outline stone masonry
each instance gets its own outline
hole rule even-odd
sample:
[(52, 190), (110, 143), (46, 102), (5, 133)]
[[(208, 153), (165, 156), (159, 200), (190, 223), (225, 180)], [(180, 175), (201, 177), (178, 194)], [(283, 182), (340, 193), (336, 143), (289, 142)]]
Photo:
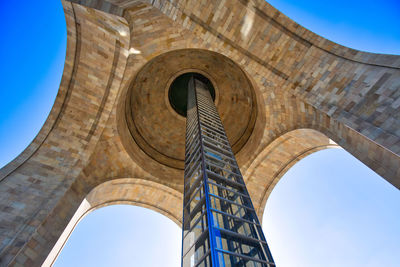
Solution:
[(45, 124), (33, 142), (16, 159), (0, 170), (0, 266), (38, 266), (51, 264), (78, 221), (91, 210), (108, 205), (126, 203), (151, 208), (180, 224), (182, 215), (184, 118), (174, 112), (168, 101), (167, 93), (169, 85), (180, 74), (193, 71), (201, 73), (211, 81), (216, 89), (216, 104), (258, 214), (261, 218), (268, 196), (283, 174), (295, 163), (311, 153), (322, 149), (341, 146), (394, 186), (400, 189), (400, 56), (367, 53), (340, 46), (305, 29), (262, 0), (73, 0), (63, 2), (67, 24), (67, 50), (64, 71), (55, 103)]

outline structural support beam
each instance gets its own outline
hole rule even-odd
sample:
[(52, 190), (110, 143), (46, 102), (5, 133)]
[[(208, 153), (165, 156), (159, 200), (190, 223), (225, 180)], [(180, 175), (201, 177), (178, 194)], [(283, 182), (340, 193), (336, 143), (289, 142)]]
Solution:
[(275, 266), (261, 227), (233, 153), (218, 113), (206, 85), (193, 77), (189, 80), (188, 91), (188, 99), (186, 129), (185, 174), (183, 224), (183, 235), (182, 266), (222, 266)]

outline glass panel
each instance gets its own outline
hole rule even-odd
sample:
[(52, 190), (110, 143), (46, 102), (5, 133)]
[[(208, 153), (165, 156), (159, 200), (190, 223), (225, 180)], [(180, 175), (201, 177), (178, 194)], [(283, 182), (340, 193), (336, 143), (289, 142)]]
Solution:
[(185, 207), (186, 207), (188, 202), (198, 202), (204, 195), (203, 179), (199, 179), (194, 183), (193, 187), (193, 191), (192, 189), (189, 194), (187, 196), (186, 195), (184, 200), (185, 202)]
[(198, 182), (198, 178), (203, 179), (202, 173), (202, 169), (200, 163), (194, 170), (190, 178), (185, 179), (185, 192), (192, 192), (190, 191), (195, 189), (191, 187)]
[(217, 248), (223, 250), (238, 254), (238, 256), (242, 255), (252, 259), (265, 260), (264, 256), (263, 255), (263, 250), (259, 244), (252, 243), (248, 242), (247, 243), (242, 240), (233, 237), (222, 233), (219, 234), (221, 235), (216, 235), (216, 240)]
[(213, 211), (212, 213), (213, 225), (215, 227), (228, 230), (229, 231), (237, 233), (246, 237), (257, 239), (260, 239), (260, 235), (259, 234), (260, 230), (259, 226), (241, 219), (236, 218)]
[(201, 161), (202, 159), (200, 153), (199, 154), (195, 156), (193, 160), (185, 166), (185, 177), (188, 179), (185, 179), (186, 181), (190, 179), (194, 173), (198, 170), (201, 165)]
[(239, 193), (236, 193), (218, 186), (214, 184), (209, 183), (209, 190), (210, 194), (221, 197), (231, 202), (247, 207), (252, 209), (251, 204), (249, 200), (249, 198), (244, 196)]
[[(218, 210), (222, 211), (226, 213), (231, 214), (237, 217), (243, 218), (244, 217), (248, 218), (252, 218), (252, 216), (246, 213), (250, 213), (254, 210), (240, 204), (236, 204), (232, 202), (229, 202), (220, 197), (216, 197), (212, 195), (210, 195), (210, 197), (211, 207)], [(237, 199), (240, 203), (240, 198), (236, 198)], [(250, 222), (254, 220), (250, 219)]]
[(211, 263), (210, 256), (205, 257), (197, 266), (200, 267), (210, 267), (211, 265)]
[(214, 174), (218, 175), (223, 178), (229, 180), (230, 180), (236, 183), (243, 184), (243, 181), (239, 173), (235, 173), (217, 166), (213, 164), (209, 163), (207, 163), (206, 166), (206, 170), (211, 173)]
[[(221, 188), (238, 195), (247, 195), (245, 194), (246, 192), (242, 189), (244, 188), (240, 185), (233, 186), (232, 182), (228, 184), (226, 181), (222, 181), (219, 179), (214, 179), (216, 178), (215, 175), (211, 175), (213, 174), (209, 175), (208, 176), (209, 187), (210, 189), (210, 193), (214, 194), (218, 194), (218, 193)], [(227, 193), (225, 194), (230, 194), (228, 193)]]
[[(219, 266), (223, 266), (226, 267), (230, 266), (241, 267), (269, 267), (269, 265), (247, 259), (221, 252), (218, 252), (217, 256), (219, 261)], [(273, 266), (275, 265), (271, 265), (271, 267)]]
[[(195, 266), (202, 257), (208, 253), (209, 247), (208, 238), (205, 239), (201, 242), (197, 243), (191, 248), (190, 249), (183, 258), (183, 267), (191, 267)], [(205, 266), (209, 266), (211, 265), (207, 265)]]
[(185, 213), (184, 225), (184, 229), (187, 230), (191, 229), (194, 225), (198, 223), (198, 221), (203, 214), (206, 213), (205, 202), (205, 198), (203, 198), (199, 205), (195, 207), (197, 208), (191, 212), (193, 213)]

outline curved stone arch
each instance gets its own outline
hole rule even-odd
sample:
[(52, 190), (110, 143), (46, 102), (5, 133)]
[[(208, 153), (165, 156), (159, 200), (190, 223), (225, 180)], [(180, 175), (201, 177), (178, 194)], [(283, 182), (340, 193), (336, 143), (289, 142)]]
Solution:
[[(43, 251), (49, 251), (81, 202), (93, 187), (115, 177), (144, 177), (179, 190), (184, 186), (182, 176), (176, 171), (165, 170), (166, 177), (175, 178), (168, 181), (144, 170), (129, 157), (121, 144), (115, 124), (117, 96), (124, 97), (124, 89), (130, 81), (130, 77), (148, 60), (160, 53), (183, 48), (207, 49), (220, 53), (238, 63), (257, 85), (264, 111), (259, 110), (265, 126), (254, 130), (256, 138), (251, 137), (245, 146), (249, 149), (257, 141), (257, 150), (248, 149), (237, 159), (244, 172), (258, 166), (252, 161), (259, 158), (260, 154), (282, 134), (298, 128), (313, 128), (329, 137), (395, 186), (400, 187), (400, 157), (398, 95), (386, 96), (397, 90), (400, 79), (400, 56), (370, 54), (345, 48), (334, 44), (307, 31), (290, 20), (261, 0), (245, 1), (226, 1), (230, 14), (235, 14), (240, 18), (247, 12), (257, 12), (269, 21), (264, 23), (260, 17), (256, 17), (255, 28), (253, 41), (241, 40), (239, 35), (230, 35), (229, 30), (242, 27), (238, 18), (229, 28), (206, 18), (214, 16), (222, 23), (228, 23), (215, 10), (221, 2), (215, 1), (205, 4), (201, 1), (188, 0), (186, 6), (171, 6), (184, 1), (152, 1), (145, 5), (141, 1), (115, 0), (94, 1), (82, 0), (72, 0), (73, 4), (63, 0), (68, 25), (71, 29), (68, 42), (77, 36), (82, 40), (80, 49), (70, 53), (82, 63), (72, 62), (68, 69), (79, 68), (76, 75), (72, 75), (71, 79), (77, 88), (72, 92), (61, 85), (60, 92), (71, 96), (67, 108), (51, 114), (62, 117), (40, 147), (25, 159), (19, 157), (11, 163), (16, 169), (7, 170), (8, 166), (0, 171), (0, 180), (4, 172), (12, 172), (0, 187), (0, 195), (8, 207), (0, 211), (2, 226), (6, 229), (0, 237), (0, 265), (15, 264), (32, 266), (45, 258)], [(80, 107), (88, 89), (92, 90), (91, 96), (105, 96), (107, 80), (114, 80), (106, 97), (91, 97), (89, 102), (96, 108), (83, 117)], [(116, 41), (120, 42), (119, 62), (115, 72), (111, 71), (116, 52), (115, 45)], [(106, 59), (94, 46), (100, 44), (108, 47)], [(75, 3), (82, 3), (124, 18), (85, 8)], [(270, 41), (261, 38), (264, 28), (272, 29)], [(143, 51), (141, 55), (129, 54), (131, 45)], [(151, 24), (152, 31), (138, 23), (153, 20), (158, 22)], [(156, 48), (157, 41), (151, 33), (156, 33), (157, 38), (163, 37), (162, 47)], [(131, 5), (141, 5), (144, 9), (138, 10)], [(80, 34), (75, 34), (74, 26), (79, 28)], [(184, 38), (174, 35), (182, 31)], [(89, 83), (88, 77), (98, 77)], [(136, 149), (137, 155), (142, 156), (141, 151)], [(166, 27), (172, 30), (165, 34)], [(165, 167), (155, 165), (154, 169)], [(244, 11), (244, 3), (249, 4)]]
[[(6, 211), (0, 211), (1, 224), (4, 228), (0, 237), (0, 266), (13, 264), (30, 265), (36, 262), (37, 254), (31, 250), (24, 255), (19, 254), (23, 248), (30, 249), (25, 245), (30, 242), (32, 237), (38, 235), (37, 230), (51, 212), (74, 181), (88, 160), (104, 128), (122, 79), (122, 74), (126, 64), (127, 57), (125, 48), (129, 43), (129, 36), (121, 36), (119, 29), (123, 30), (128, 28), (122, 19), (97, 11), (89, 11), (85, 8), (66, 1), (62, 1), (67, 27), (67, 48), (63, 74), (59, 90), (55, 102), (43, 127), (30, 145), (15, 159), (0, 170), (0, 196), (3, 201), (14, 199), (22, 204)], [(110, 49), (93, 50), (93, 45), (86, 40), (96, 37), (96, 44)], [(37, 250), (46, 246), (46, 238), (39, 237), (42, 242), (32, 241)], [(90, 65), (94, 58), (101, 58), (104, 64), (91, 69)], [(98, 33), (103, 31), (100, 25), (108, 30), (109, 36), (103, 38)], [(90, 82), (86, 79), (89, 75), (92, 79)], [(94, 98), (90, 97), (92, 94), (100, 97)], [(86, 110), (81, 109), (83, 102)]]
[[(378, 65), (396, 69), (400, 69), (400, 62), (397, 55), (386, 55), (378, 54), (356, 50), (333, 42), (313, 32), (302, 26), (285, 15), (266, 1), (262, 0), (245, 1), (239, 0), (238, 2), (242, 8), (230, 10), (230, 12), (235, 12), (235, 15), (241, 12), (244, 8), (253, 13), (260, 20), (266, 24), (270, 24), (279, 29), (286, 35), (302, 43), (313, 46), (325, 52), (351, 61), (375, 66)], [(146, 4), (154, 7), (158, 9), (175, 20), (188, 17), (192, 20), (198, 20), (208, 18), (213, 11), (218, 7), (219, 2), (208, 3), (207, 5), (203, 5), (194, 0), (189, 1), (185, 0), (170, 1), (168, 0), (161, 0), (157, 1), (151, 0), (132, 1), (126, 0), (100, 0), (96, 1), (84, 0), (69, 0), (69, 1), (100, 10), (104, 12), (123, 17), (127, 17), (127, 11), (139, 2), (141, 5)], [(239, 19), (235, 24), (242, 23)], [(236, 3), (232, 0), (231, 6)], [(228, 32), (231, 29), (223, 29)], [(202, 16), (197, 17), (198, 13)]]
[(247, 188), (251, 195), (253, 204), (258, 216), (261, 222), (266, 203), (269, 196), (275, 186), (286, 172), (296, 163), (305, 157), (315, 152), (329, 148), (338, 148), (339, 146), (325, 135), (318, 131), (311, 129), (296, 129), (283, 134), (277, 138), (263, 150), (261, 152), (249, 167), (244, 175)]
[(50, 252), (44, 251), (40, 251), (46, 259), (41, 266), (49, 266), (53, 265), (69, 238), (75, 228), (82, 219), (91, 212), (97, 209), (108, 206), (122, 204), (127, 204), (147, 208), (163, 215), (175, 223), (180, 227), (182, 220), (182, 214), (181, 205), (175, 205), (182, 202), (182, 193), (163, 185), (146, 180), (133, 178), (122, 178), (118, 179), (112, 180), (103, 183), (92, 189), (88, 195), (84, 198), (79, 207), (74, 214), (68, 224), (60, 235)]
[(96, 187), (90, 192), (86, 198), (89, 204), (93, 207), (106, 206), (110, 203), (115, 203), (127, 201), (151, 209), (164, 215), (179, 225), (181, 224), (182, 210), (180, 205), (176, 207), (176, 201), (182, 202), (183, 195), (182, 193), (167, 186), (154, 182), (148, 180), (132, 178), (120, 178), (114, 180), (108, 181), (101, 184)]

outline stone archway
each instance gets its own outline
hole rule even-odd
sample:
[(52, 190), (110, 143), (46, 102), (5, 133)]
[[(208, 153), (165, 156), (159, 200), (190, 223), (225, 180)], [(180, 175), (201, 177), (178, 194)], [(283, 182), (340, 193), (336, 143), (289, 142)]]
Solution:
[(286, 172), (296, 163), (308, 155), (321, 150), (329, 148), (339, 148), (339, 146), (325, 135), (313, 129), (297, 129), (286, 133), (277, 138), (259, 154), (245, 173), (245, 178), (246, 186), (251, 194), (253, 205), (261, 222), (266, 203), (269, 196), (275, 186)]
[[(0, 265), (40, 265), (85, 197), (95, 187), (110, 180), (125, 177), (136, 177), (170, 188), (179, 192), (183, 190), (182, 172), (154, 161), (133, 142), (135, 153), (129, 153), (122, 141), (126, 136), (118, 129), (119, 113), (118, 100), (123, 99), (131, 81), (146, 63), (162, 54), (181, 49), (202, 49), (218, 53), (230, 59), (246, 73), (254, 89), (257, 100), (257, 121), (250, 136), (237, 155), (238, 162), (248, 182), (249, 190), (259, 215), (268, 194), (283, 172), (304, 155), (332, 145), (326, 135), (396, 187), (400, 189), (400, 156), (399, 110), (400, 58), (396, 56), (371, 54), (340, 46), (310, 32), (283, 15), (264, 1), (128, 1), (104, 0), (100, 1), (74, 0), (63, 1), (68, 29), (68, 46), (63, 77), (55, 104), (46, 123), (36, 139), (21, 155), (0, 171), (0, 223), (3, 228), (0, 237)], [(241, 19), (234, 20), (226, 19), (228, 15), (240, 18), (251, 12), (255, 13), (253, 26), (244, 40), (240, 34)], [(153, 168), (144, 168), (137, 158), (148, 162)], [(180, 207), (181, 200), (176, 198), (176, 207)], [(294, 130), (309, 127), (316, 130)]]
[(146, 180), (131, 178), (122, 178), (105, 182), (92, 189), (89, 194), (85, 197), (66, 227), (64, 229), (42, 265), (43, 266), (50, 266), (54, 263), (67, 241), (73, 231), (79, 222), (88, 214), (94, 210), (107, 206), (121, 204), (128, 204), (143, 207), (157, 212), (169, 218), (179, 226), (181, 225), (181, 207), (175, 204), (182, 201), (182, 193), (168, 187)]

